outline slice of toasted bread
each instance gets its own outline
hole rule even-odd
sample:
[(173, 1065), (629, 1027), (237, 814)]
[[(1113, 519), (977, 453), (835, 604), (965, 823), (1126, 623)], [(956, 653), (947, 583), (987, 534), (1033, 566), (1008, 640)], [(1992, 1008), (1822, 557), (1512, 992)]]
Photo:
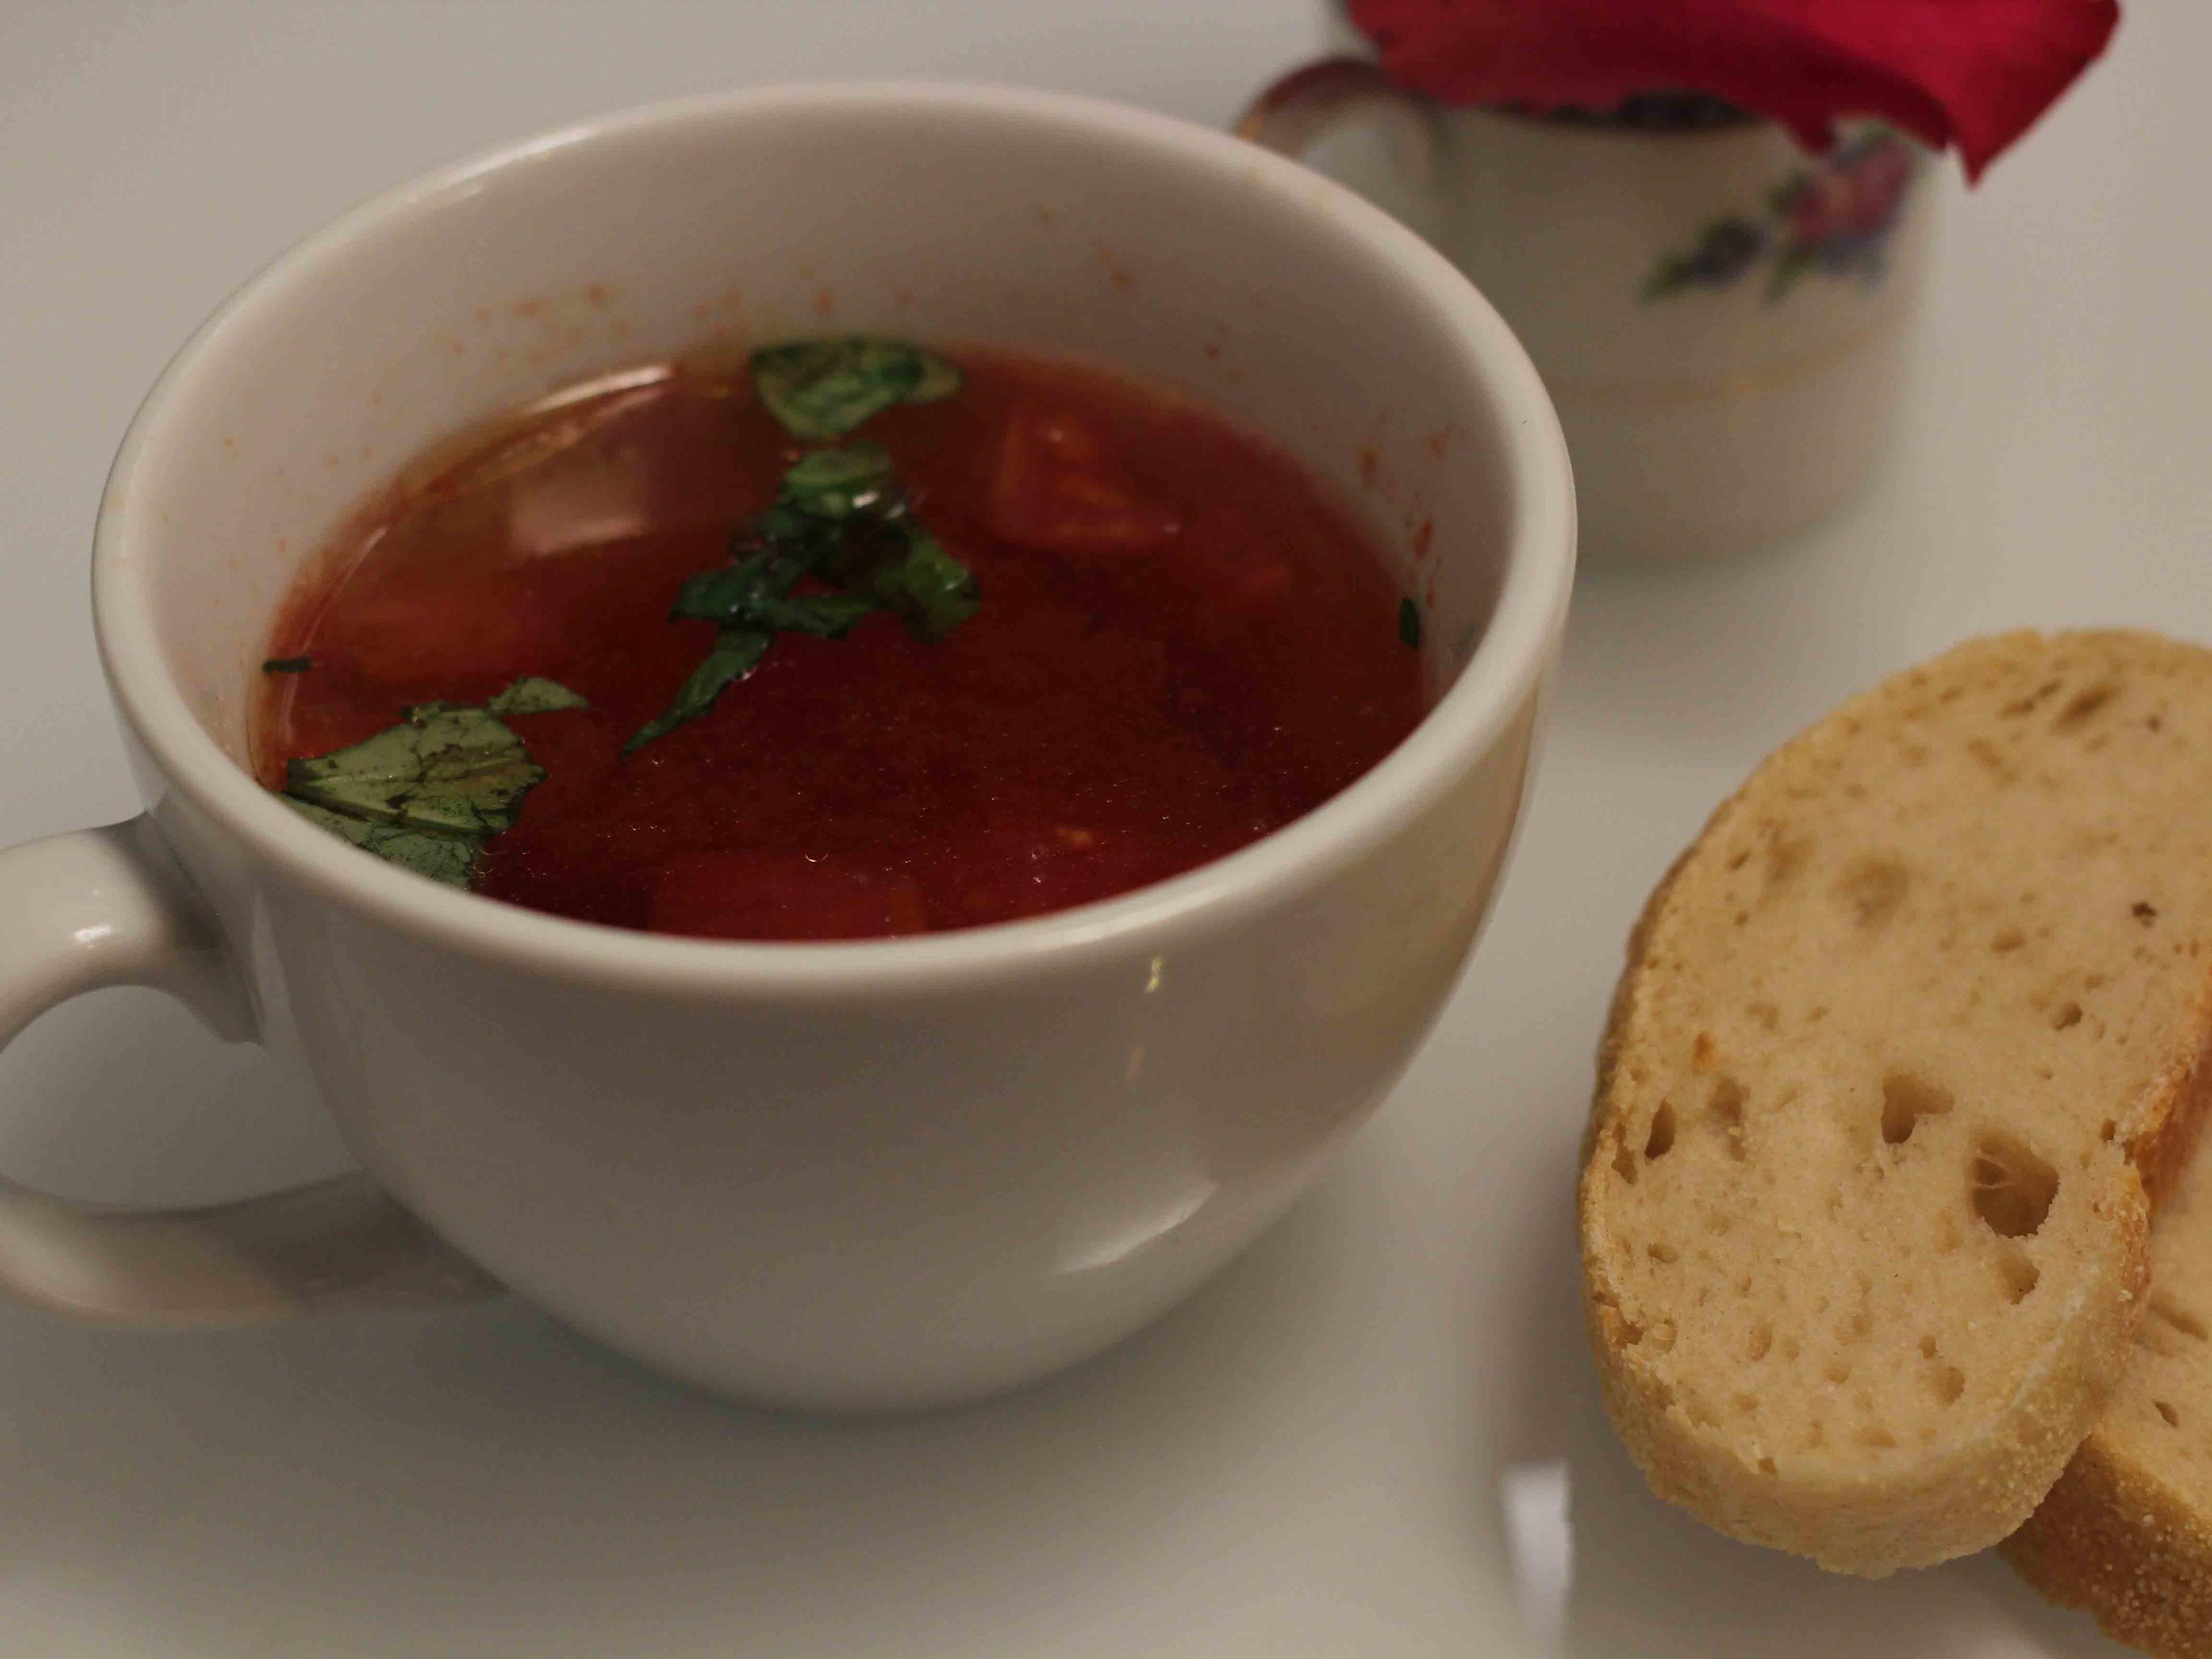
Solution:
[(2161, 1209), (2153, 1231), (2150, 1306), (2118, 1391), (2093, 1431), (2025, 1528), (2001, 1547), (2023, 1577), (2054, 1600), (2093, 1612), (2111, 1636), (2165, 1659), (2202, 1659), (2212, 1651), (2212, 1158), (2201, 1148), (2170, 1203)]
[(1775, 754), (1717, 813), (1656, 892), (1635, 932), (1604, 1042), (1579, 1194), (1586, 1311), (1608, 1413), (1656, 1490), (1725, 1533), (1872, 1577), (1993, 1545), (2027, 1519), (2088, 1432), (2112, 1389), (2142, 1310), (2151, 1192), (2185, 1155), (2212, 1076), (2212, 653), (2139, 633), (2008, 635), (1970, 643), (1856, 698)]

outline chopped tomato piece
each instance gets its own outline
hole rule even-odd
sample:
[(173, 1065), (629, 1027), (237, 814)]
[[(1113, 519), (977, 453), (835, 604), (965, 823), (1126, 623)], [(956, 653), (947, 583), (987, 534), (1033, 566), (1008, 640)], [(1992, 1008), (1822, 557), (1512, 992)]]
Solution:
[(817, 861), (804, 854), (761, 852), (710, 852), (678, 856), (662, 864), (653, 884), (649, 926), (654, 931), (702, 937), (753, 940), (857, 939), (919, 933), (927, 929), (928, 917), (920, 887), (908, 877), (826, 859)]
[(1011, 418), (1002, 441), (991, 492), (992, 524), (1000, 534), (1025, 545), (1053, 550), (1109, 553), (1153, 550), (1176, 538), (1182, 526), (1171, 507), (1144, 498), (1097, 434), (1062, 415), (1023, 410)]

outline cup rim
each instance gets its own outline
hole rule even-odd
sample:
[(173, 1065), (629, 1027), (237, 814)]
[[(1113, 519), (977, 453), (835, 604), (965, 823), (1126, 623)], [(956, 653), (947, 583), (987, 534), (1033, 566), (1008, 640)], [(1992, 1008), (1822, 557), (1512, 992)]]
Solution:
[[(683, 997), (783, 994), (805, 998), (994, 981), (1115, 955), (1164, 955), (1316, 885), (1432, 801), (1502, 736), (1541, 678), (1566, 609), (1574, 570), (1575, 512), (1570, 463), (1556, 415), (1529, 358), (1493, 307), (1438, 251), (1356, 193), (1247, 142), (1178, 118), (1085, 96), (981, 83), (869, 81), (782, 84), (680, 98), (586, 118), (502, 145), (413, 178), (351, 209), (278, 256), (229, 295), (173, 356), (136, 413), (110, 471), (94, 533), (92, 584), (95, 639), (121, 716), (169, 786), (289, 884), (392, 928), (477, 960), (599, 987)], [(1320, 217), (1364, 250), (1417, 303), (1448, 322), (1465, 368), (1503, 409), (1501, 471), (1516, 506), (1494, 611), (1465, 665), (1408, 737), (1357, 781), (1306, 814), (1238, 850), (1178, 876), (1103, 901), (1019, 921), (890, 939), (786, 942), (692, 939), (576, 921), (456, 891), (368, 857), (289, 811), (203, 729), (163, 665), (141, 547), (153, 532), (131, 483), (148, 455), (189, 412), (194, 380), (252, 312), (346, 256), (352, 246), (497, 173), (570, 149), (643, 131), (840, 109), (941, 118), (975, 114), (1037, 124), (1205, 172), (1224, 185), (1268, 191), (1283, 211)]]

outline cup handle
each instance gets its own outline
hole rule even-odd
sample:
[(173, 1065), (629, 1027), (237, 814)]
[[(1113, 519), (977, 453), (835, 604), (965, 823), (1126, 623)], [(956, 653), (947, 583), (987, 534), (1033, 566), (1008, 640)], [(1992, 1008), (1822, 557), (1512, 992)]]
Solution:
[(1237, 136), (1297, 160), (1345, 119), (1383, 117), (1397, 130), (1410, 132), (1415, 142), (1394, 152), (1394, 158), (1412, 174), (1413, 200), (1384, 200), (1382, 204), (1432, 240), (1440, 230), (1441, 206), (1437, 187), (1443, 167), (1444, 130), (1436, 105), (1399, 84), (1373, 61), (1348, 54), (1316, 59), (1287, 71), (1255, 96), (1233, 126)]
[[(498, 1286), (356, 1172), (233, 1203), (171, 1211), (120, 1210), (63, 1200), (0, 1178), (0, 1293), (81, 1319), (112, 1325), (182, 1329), (257, 1323), (329, 1306), (423, 1305), (477, 1299), (500, 1292)], [(11, 1040), (40, 1013), (82, 992), (117, 985), (150, 986), (178, 997), (222, 1041), (252, 1041), (258, 1024), (241, 980), (212, 922), (148, 817), (47, 838), (0, 851), (0, 1046)]]

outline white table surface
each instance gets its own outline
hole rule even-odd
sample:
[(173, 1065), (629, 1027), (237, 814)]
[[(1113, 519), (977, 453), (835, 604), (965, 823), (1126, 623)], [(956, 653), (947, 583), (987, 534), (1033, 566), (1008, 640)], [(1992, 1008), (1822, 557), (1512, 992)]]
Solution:
[[(1893, 465), (1844, 520), (1755, 562), (1644, 576), (1585, 575), (1532, 819), (1488, 939), (1436, 1039), (1331, 1181), (1220, 1280), (1157, 1329), (1073, 1376), (1014, 1401), (920, 1421), (838, 1425), (750, 1414), (659, 1383), (515, 1304), (433, 1316), (352, 1316), (258, 1333), (150, 1339), (0, 1312), (0, 1650), (13, 1658), (340, 1659), (340, 1656), (1196, 1656), (1671, 1655), (2091, 1656), (2111, 1653), (2084, 1619), (2048, 1612), (1986, 1559), (1866, 1587), (1717, 1540), (1649, 1499), (1598, 1418), (1575, 1309), (1569, 1188), (1592, 1045), (1629, 920), (1672, 854), (1754, 758), (1846, 691), (1967, 634), (2020, 623), (2136, 623), (2212, 639), (2212, 327), (2206, 320), (2212, 11), (2179, 0), (2140, 0), (2110, 61), (1972, 198), (1950, 202), (1913, 400)], [(95, 663), (85, 599), (87, 548), (103, 471), (138, 398), (198, 318), (276, 251), (365, 193), (454, 154), (583, 113), (680, 92), (785, 77), (894, 73), (1018, 81), (1118, 96), (1218, 124), (1257, 80), (1319, 39), (1308, 0), (724, 0), (719, 4), (6, 4), (0, 28), (0, 842), (129, 815), (136, 807)], [(302, 1085), (252, 1051), (216, 1050), (156, 996), (118, 990), (47, 1016), (0, 1059), (0, 1169), (77, 1195), (126, 1201), (213, 1200), (340, 1166), (343, 1155)]]

